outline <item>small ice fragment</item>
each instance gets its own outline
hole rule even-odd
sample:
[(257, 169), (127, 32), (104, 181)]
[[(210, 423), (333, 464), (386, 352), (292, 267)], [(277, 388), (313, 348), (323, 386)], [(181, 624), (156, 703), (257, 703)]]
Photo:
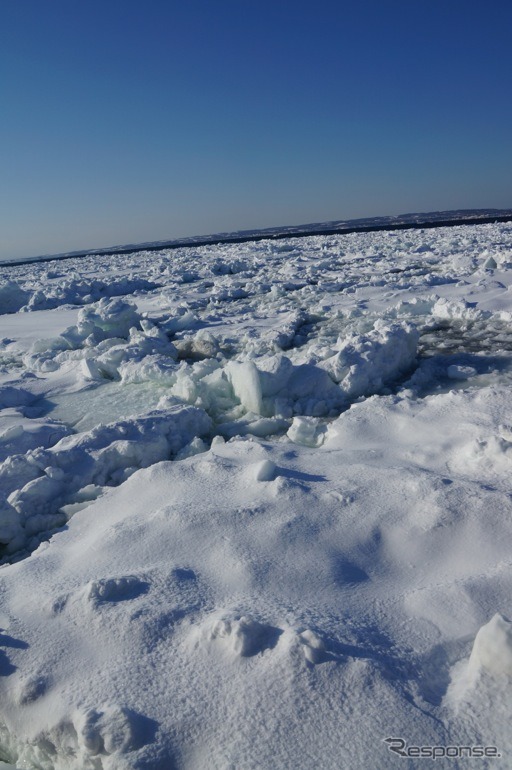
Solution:
[(465, 366), (454, 365), (450, 365), (447, 370), (447, 376), (452, 379), (459, 380), (465, 380), (477, 374), (477, 371), (473, 367)]

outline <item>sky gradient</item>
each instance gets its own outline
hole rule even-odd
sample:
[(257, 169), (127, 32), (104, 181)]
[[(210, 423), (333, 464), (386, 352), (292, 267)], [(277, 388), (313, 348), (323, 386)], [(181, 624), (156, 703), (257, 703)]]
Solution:
[(8, 0), (0, 4), (0, 69), (2, 104), (0, 127), (0, 259), (217, 232), (418, 211), (512, 207), (512, 45), (512, 3), (463, 0), (324, 2), (245, 0), (198, 0), (188, 3), (169, 0)]

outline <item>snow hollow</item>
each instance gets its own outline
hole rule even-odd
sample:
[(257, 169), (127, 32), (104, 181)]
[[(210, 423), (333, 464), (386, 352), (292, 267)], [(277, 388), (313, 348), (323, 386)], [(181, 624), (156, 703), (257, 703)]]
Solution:
[(27, 770), (141, 770), (390, 768), (436, 748), (436, 767), (511, 767), (512, 587), (512, 224), (493, 223), (432, 229), (354, 233), (110, 254), (0, 268), (0, 761)]

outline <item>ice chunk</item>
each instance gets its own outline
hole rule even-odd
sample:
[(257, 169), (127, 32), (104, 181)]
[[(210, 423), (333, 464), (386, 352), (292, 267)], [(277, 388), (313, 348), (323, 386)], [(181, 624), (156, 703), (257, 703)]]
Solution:
[(83, 339), (92, 334), (97, 341), (111, 337), (127, 338), (132, 327), (138, 327), (140, 323), (140, 317), (134, 304), (118, 299), (103, 299), (93, 305), (81, 309), (78, 314), (77, 333)]
[(485, 261), (482, 266), (486, 269), (496, 269), (498, 266), (496, 261), (493, 256), (490, 255)]
[(342, 395), (329, 375), (325, 370), (312, 364), (302, 364), (294, 368), (285, 390), (286, 395), (294, 400), (306, 400), (311, 399), (315, 402), (329, 400), (336, 402), (341, 402)]
[(373, 330), (363, 335), (351, 335), (346, 339), (340, 341), (340, 348), (337, 354), (318, 365), (326, 369), (334, 380), (339, 383), (343, 390), (350, 398), (377, 393), (386, 384), (411, 367), (416, 357), (419, 334), (416, 328), (409, 324), (395, 324), (388, 326), (381, 322), (376, 322)]
[(293, 365), (290, 359), (283, 355), (273, 355), (275, 356), (264, 357), (256, 359), (254, 363), (258, 371), (262, 395), (264, 397), (269, 397), (274, 396), (285, 388), (293, 371)]
[(172, 358), (156, 354), (151, 355), (145, 355), (141, 360), (135, 359), (130, 359), (121, 363), (118, 369), (122, 384), (136, 384), (146, 382), (164, 383), (170, 385), (175, 382), (178, 365)]
[(85, 380), (92, 381), (100, 381), (105, 378), (97, 363), (94, 359), (88, 358), (81, 361), (81, 371), (83, 376)]
[(262, 414), (262, 393), (258, 371), (255, 365), (252, 361), (239, 362), (235, 361), (230, 361), (226, 367), (226, 372), (230, 381), (236, 396), (247, 411), (251, 411), (257, 414)]
[(219, 352), (219, 342), (211, 333), (206, 330), (201, 330), (192, 337), (187, 337), (182, 340), (175, 341), (178, 357), (180, 359), (188, 359), (196, 361), (215, 357)]
[(463, 299), (450, 300), (446, 298), (440, 298), (433, 307), (432, 314), (436, 320), (475, 320), (489, 317), (491, 313), (487, 311), (485, 312), (477, 308), (475, 303), (470, 303)]
[(39, 513), (49, 513), (52, 509), (52, 501), (60, 496), (63, 490), (63, 482), (46, 475), (42, 475), (26, 484), (22, 489), (17, 490), (9, 495), (8, 500), (9, 504), (25, 517), (28, 517), (35, 509)]
[(295, 416), (291, 426), (287, 433), (290, 440), (297, 444), (310, 447), (318, 447), (323, 443), (325, 436), (325, 427), (319, 424), (318, 419), (311, 417), (305, 417)]
[(430, 314), (433, 306), (438, 298), (437, 294), (430, 297), (424, 298), (413, 297), (411, 300), (401, 300), (393, 309), (393, 314), (399, 317), (409, 316), (407, 317), (426, 315)]

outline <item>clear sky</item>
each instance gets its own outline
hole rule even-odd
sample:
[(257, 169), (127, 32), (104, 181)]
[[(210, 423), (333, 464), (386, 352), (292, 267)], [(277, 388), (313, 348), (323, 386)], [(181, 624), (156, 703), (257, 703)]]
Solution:
[(224, 231), (368, 216), (463, 208), (512, 207), (512, 4), (507, 0), (332, 0), (3, 0), (0, 4), (0, 257), (16, 257)]

